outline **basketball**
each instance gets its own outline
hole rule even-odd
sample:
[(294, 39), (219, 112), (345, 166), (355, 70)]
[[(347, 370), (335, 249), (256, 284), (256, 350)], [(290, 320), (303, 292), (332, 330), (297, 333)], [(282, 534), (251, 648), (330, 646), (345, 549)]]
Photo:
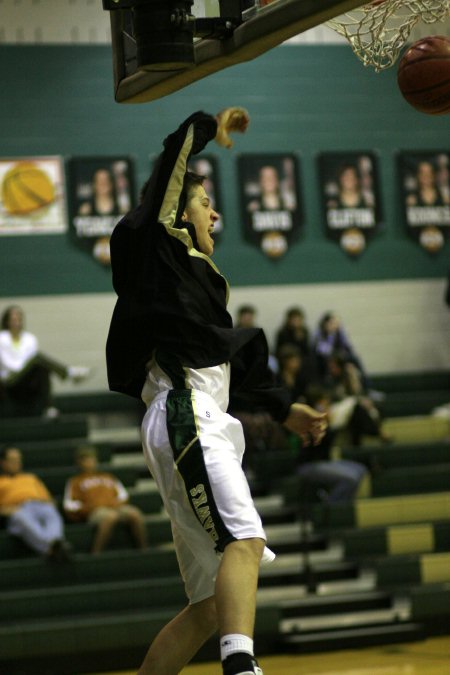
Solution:
[(400, 60), (398, 70), (398, 83), (400, 90), (406, 101), (418, 111), (433, 115), (445, 114), (450, 112), (450, 39), (444, 36), (431, 36), (417, 41), (409, 47)]
[(2, 186), (2, 200), (4, 209), (12, 215), (23, 215), (28, 214), (52, 203), (55, 198), (55, 191), (54, 186), (50, 178), (45, 171), (41, 169), (31, 162), (20, 162), (7, 171), (4, 176)]

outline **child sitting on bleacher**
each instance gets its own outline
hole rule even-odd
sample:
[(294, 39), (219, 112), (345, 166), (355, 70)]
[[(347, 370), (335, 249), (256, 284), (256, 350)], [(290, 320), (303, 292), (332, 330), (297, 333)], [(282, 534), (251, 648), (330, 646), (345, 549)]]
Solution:
[(96, 526), (96, 530), (92, 547), (92, 553), (100, 553), (110, 540), (116, 525), (120, 522), (125, 522), (130, 529), (137, 546), (142, 549), (147, 547), (147, 541), (145, 525), (142, 512), (136, 507), (129, 504), (129, 495), (121, 481), (111, 473), (98, 470), (98, 460), (96, 448), (89, 446), (83, 446), (76, 451), (75, 460), (80, 470), (77, 475), (68, 480), (65, 489), (63, 507), (68, 519), (77, 522), (89, 522)]

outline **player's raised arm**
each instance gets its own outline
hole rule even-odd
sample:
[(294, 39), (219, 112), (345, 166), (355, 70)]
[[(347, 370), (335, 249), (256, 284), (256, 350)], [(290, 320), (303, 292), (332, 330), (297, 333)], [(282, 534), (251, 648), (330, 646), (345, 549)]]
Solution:
[(233, 142), (229, 135), (230, 133), (235, 132), (243, 133), (247, 130), (250, 120), (249, 114), (244, 108), (238, 107), (230, 107), (225, 109), (216, 115), (217, 129), (215, 140), (219, 145), (226, 148), (230, 148), (233, 146)]

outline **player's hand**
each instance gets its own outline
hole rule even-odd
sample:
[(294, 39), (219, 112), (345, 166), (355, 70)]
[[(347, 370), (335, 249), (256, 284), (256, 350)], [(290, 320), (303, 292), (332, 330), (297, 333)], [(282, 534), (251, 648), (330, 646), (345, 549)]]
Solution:
[(244, 133), (248, 126), (250, 120), (248, 112), (244, 108), (236, 107), (231, 107), (225, 109), (216, 115), (217, 125), (217, 131), (215, 139), (220, 146), (227, 148), (232, 148), (233, 142), (229, 135), (232, 132)]
[(322, 413), (315, 410), (306, 404), (296, 403), (292, 404), (287, 418), (283, 424), (286, 428), (300, 436), (304, 444), (308, 446), (311, 442), (317, 446), (323, 438), (326, 432), (328, 424), (327, 419), (327, 413)]

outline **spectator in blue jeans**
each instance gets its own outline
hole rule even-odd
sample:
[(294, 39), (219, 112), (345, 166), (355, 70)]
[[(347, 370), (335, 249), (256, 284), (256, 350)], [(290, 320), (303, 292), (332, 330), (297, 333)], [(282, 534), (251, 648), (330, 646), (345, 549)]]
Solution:
[(9, 534), (19, 537), (32, 549), (41, 555), (54, 562), (63, 562), (69, 559), (69, 546), (64, 537), (64, 530), (63, 521), (46, 486), (35, 474), (22, 472), (22, 454), (19, 449), (11, 446), (4, 446), (0, 452), (0, 516), (6, 517), (6, 523)]
[[(299, 459), (298, 474), (306, 482), (315, 488), (320, 498), (329, 503), (350, 502), (355, 498), (361, 483), (368, 473), (366, 466), (358, 462), (342, 459), (331, 459), (331, 450), (334, 436), (334, 432), (328, 429), (321, 443), (313, 448), (309, 446), (301, 448)], [(321, 412), (328, 412), (331, 401), (329, 396), (325, 390), (318, 386), (310, 386), (307, 391), (307, 401), (312, 407)]]

